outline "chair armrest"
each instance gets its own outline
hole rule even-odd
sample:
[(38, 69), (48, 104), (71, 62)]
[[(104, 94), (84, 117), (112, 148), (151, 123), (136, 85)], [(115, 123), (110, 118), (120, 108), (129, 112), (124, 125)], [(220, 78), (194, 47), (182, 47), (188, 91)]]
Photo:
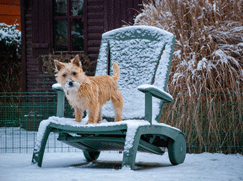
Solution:
[(64, 111), (65, 95), (63, 89), (61, 86), (61, 84), (57, 83), (55, 84), (53, 84), (52, 87), (53, 90), (57, 91), (58, 96), (57, 97), (57, 116), (60, 117), (64, 117)]
[(173, 97), (168, 93), (160, 89), (153, 85), (146, 84), (138, 86), (138, 90), (144, 93), (147, 92), (151, 93), (152, 95), (153, 96), (160, 99), (164, 100), (166, 102), (173, 102)]
[(63, 89), (60, 83), (56, 83), (52, 85), (52, 89), (56, 91), (62, 90), (63, 92)]

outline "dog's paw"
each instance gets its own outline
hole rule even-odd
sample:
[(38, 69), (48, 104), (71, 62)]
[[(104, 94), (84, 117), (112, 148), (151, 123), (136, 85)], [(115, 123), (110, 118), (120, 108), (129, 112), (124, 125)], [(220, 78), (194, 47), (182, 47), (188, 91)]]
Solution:
[(86, 121), (86, 125), (89, 124), (95, 124), (97, 122), (93, 121), (90, 121), (90, 119), (87, 123)]
[(123, 120), (121, 119), (117, 119), (119, 120), (115, 120), (114, 122), (119, 122)]
[(76, 122), (81, 122), (81, 120), (79, 119), (75, 119)]

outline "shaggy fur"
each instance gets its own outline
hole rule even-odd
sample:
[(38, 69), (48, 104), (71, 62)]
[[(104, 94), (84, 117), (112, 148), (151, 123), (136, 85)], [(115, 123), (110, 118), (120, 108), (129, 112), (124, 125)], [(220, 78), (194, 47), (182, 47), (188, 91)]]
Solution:
[(82, 65), (77, 54), (71, 61), (71, 63), (62, 63), (56, 60), (54, 60), (57, 71), (56, 78), (57, 82), (61, 84), (64, 90), (66, 96), (70, 104), (75, 110), (75, 121), (80, 122), (82, 119), (83, 111), (88, 109), (89, 117), (87, 124), (92, 124), (100, 122), (102, 119), (101, 107), (109, 100), (113, 101), (112, 102), (115, 115), (115, 121), (121, 121), (122, 112), (123, 106), (123, 99), (121, 93), (118, 88), (117, 84), (120, 74), (120, 70), (118, 64), (114, 62), (113, 65), (114, 75), (112, 76), (105, 75), (92, 77), (86, 76), (82, 69)]

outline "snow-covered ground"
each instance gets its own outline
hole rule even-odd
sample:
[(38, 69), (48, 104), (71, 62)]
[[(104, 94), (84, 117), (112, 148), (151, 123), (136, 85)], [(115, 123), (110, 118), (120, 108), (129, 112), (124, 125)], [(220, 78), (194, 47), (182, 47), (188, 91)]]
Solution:
[[(85, 181), (89, 180), (96, 181), (125, 181), (149, 181), (156, 180), (175, 181), (179, 180), (192, 181), (197, 180), (210, 181), (229, 181), (227, 180), (238, 181), (243, 180), (243, 155), (238, 154), (234, 155), (226, 155), (217, 153), (213, 154), (209, 153), (195, 154), (187, 154), (184, 163), (176, 166), (172, 166), (169, 160), (167, 151), (163, 156), (138, 152), (136, 159), (135, 171), (125, 169), (121, 169), (122, 159), (123, 154), (119, 154), (118, 152), (101, 152), (100, 156), (96, 162), (88, 163), (81, 152), (74, 152), (75, 150), (61, 145), (61, 142), (56, 141), (56, 135), (50, 133), (49, 144), (56, 147), (51, 147), (47, 146), (46, 152), (44, 156), (42, 169), (35, 165), (31, 165), (32, 154), (36, 137), (36, 132), (30, 132), (20, 128), (0, 128), (0, 147), (2, 154), (0, 151), (0, 181), (79, 181)], [(3, 153), (6, 149), (13, 152), (22, 152), (20, 153)]]
[(117, 152), (101, 152), (101, 154), (97, 161), (92, 163), (87, 163), (82, 153), (78, 152), (70, 152), (68, 153), (46, 153), (45, 152), (42, 169), (35, 165), (31, 165), (32, 154), (10, 153), (0, 154), (0, 180), (4, 181), (83, 181), (89, 180), (96, 181), (125, 181), (150, 181), (154, 180), (158, 181), (162, 180), (169, 181), (175, 181), (179, 180), (192, 181), (198, 180), (209, 181), (236, 181), (243, 180), (243, 156), (238, 154), (234, 155), (214, 154), (209, 153), (195, 154), (187, 154), (186, 159), (184, 163), (176, 166), (171, 166), (167, 152), (162, 156), (138, 152), (136, 160), (136, 170), (134, 171), (121, 168), (122, 155)]

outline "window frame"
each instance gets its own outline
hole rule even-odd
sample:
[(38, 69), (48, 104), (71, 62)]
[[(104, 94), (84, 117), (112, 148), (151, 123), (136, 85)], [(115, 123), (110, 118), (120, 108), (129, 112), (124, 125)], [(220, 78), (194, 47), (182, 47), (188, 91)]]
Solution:
[[(74, 16), (72, 14), (72, 0), (67, 0), (67, 12), (65, 16), (57, 16), (55, 15), (55, 11), (56, 5), (55, 0), (52, 0), (53, 6), (53, 23), (57, 20), (67, 20), (67, 26), (68, 24), (67, 31), (67, 38), (68, 50), (66, 51), (59, 51), (55, 50), (56, 43), (55, 40), (55, 25), (53, 24), (52, 32), (53, 36), (52, 40), (53, 42), (53, 51), (56, 53), (60, 53), (65, 52), (70, 53), (83, 52), (87, 54), (87, 0), (83, 0), (83, 14)], [(83, 42), (84, 40), (83, 50), (77, 51), (73, 51), (72, 34), (71, 36), (72, 21), (76, 19), (83, 19), (83, 35), (84, 37)]]

